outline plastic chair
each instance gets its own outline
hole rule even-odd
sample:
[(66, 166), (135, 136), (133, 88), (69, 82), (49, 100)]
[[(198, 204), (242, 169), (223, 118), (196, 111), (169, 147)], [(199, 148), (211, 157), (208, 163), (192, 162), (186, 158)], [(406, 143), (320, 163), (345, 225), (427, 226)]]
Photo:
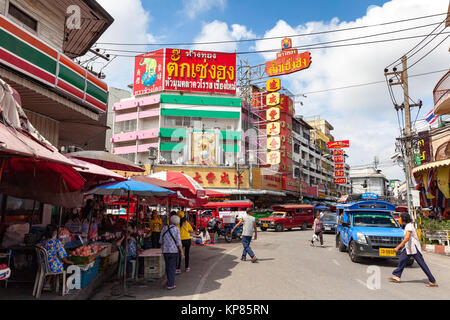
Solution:
[(56, 292), (60, 291), (59, 290), (59, 281), (58, 276), (62, 275), (63, 282), (62, 289), (62, 296), (66, 296), (66, 271), (64, 270), (61, 272), (56, 273), (50, 271), (50, 267), (48, 261), (48, 256), (46, 251), (41, 245), (35, 246), (38, 259), (39, 262), (33, 290), (33, 296), (38, 299), (39, 299), (43, 288), (46, 276), (57, 276), (56, 288)]
[[(119, 258), (118, 277), (119, 279), (123, 278), (124, 266), (124, 251), (122, 247), (123, 246), (118, 246), (119, 254)], [(131, 260), (130, 263), (131, 263), (132, 271), (132, 276), (133, 280), (135, 278), (136, 260)]]

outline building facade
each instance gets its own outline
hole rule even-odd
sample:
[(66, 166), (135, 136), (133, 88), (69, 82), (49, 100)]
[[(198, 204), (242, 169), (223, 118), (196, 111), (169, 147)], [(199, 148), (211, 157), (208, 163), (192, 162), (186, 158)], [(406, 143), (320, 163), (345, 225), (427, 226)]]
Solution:
[[(54, 1), (47, 0), (33, 1), (33, 5), (24, 0), (0, 0), (0, 77), (13, 87), (20, 94), (23, 108), (35, 128), (48, 140), (57, 147), (72, 146), (103, 150), (105, 141), (96, 139), (100, 134), (104, 134), (106, 127), (101, 118), (106, 112), (108, 86), (93, 74), (76, 63), (72, 59), (84, 55), (112, 23), (113, 19), (96, 1), (90, 0), (60, 1), (56, 6)], [(69, 8), (72, 5), (80, 9), (79, 26), (69, 26)]]

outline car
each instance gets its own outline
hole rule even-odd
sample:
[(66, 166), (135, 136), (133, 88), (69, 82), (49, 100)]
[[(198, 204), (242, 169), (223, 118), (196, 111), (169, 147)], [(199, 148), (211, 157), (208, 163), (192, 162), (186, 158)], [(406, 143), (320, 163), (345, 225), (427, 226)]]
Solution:
[(267, 218), (263, 218), (259, 220), (260, 226), (261, 231), (265, 231), (269, 229), (273, 229), (277, 232), (281, 232), (285, 230), (291, 230), (294, 228), (300, 228), (304, 230), (313, 226), (314, 220), (313, 214), (314, 210), (314, 207), (310, 205), (277, 205), (272, 207), (273, 211), (274, 210), (271, 216)]
[[(404, 231), (396, 220), (392, 214), (395, 210), (395, 206), (387, 202), (379, 201), (363, 201), (336, 206), (339, 214), (336, 236), (336, 246), (341, 253), (347, 251), (352, 262), (359, 263), (362, 257), (389, 259), (398, 259), (400, 252), (395, 253), (393, 249), (397, 247), (402, 241), (404, 237)], [(408, 262), (409, 266), (413, 264), (414, 260)]]
[(322, 217), (321, 219), (323, 224), (323, 229), (324, 233), (335, 233), (337, 228), (337, 217), (336, 213), (329, 212), (325, 212)]
[(274, 211), (270, 209), (268, 210), (255, 210), (254, 214), (253, 212), (253, 217), (255, 218), (257, 227), (261, 227), (259, 226), (261, 225), (259, 220), (265, 218), (267, 218), (271, 216), (273, 212)]

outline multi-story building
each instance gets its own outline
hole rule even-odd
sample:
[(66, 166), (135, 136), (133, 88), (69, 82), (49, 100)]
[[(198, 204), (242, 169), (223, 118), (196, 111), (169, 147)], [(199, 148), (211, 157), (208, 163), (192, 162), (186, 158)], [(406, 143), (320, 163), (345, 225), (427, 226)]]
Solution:
[[(88, 149), (103, 150), (105, 145), (106, 119), (105, 114), (108, 95), (108, 86), (94, 74), (75, 63), (73, 59), (85, 55), (92, 46), (113, 22), (113, 18), (94, 0), (55, 1), (51, 0), (0, 0), (0, 77), (19, 93), (23, 109), (33, 126), (51, 143), (58, 148), (72, 146)], [(43, 224), (50, 223), (52, 206), (0, 194), (2, 222), (7, 222), (19, 215), (36, 214), (41, 215)], [(38, 212), (34, 212), (33, 208), (38, 208)]]
[(111, 129), (107, 131), (106, 135), (105, 148), (108, 152), (112, 152), (112, 140), (114, 129), (114, 123), (115, 125), (114, 118), (115, 118), (114, 105), (122, 100), (131, 98), (132, 94), (130, 91), (111, 87), (109, 89), (107, 118), (106, 125)]
[[(30, 1), (22, 0), (0, 0), (0, 77), (13, 87), (20, 94), (24, 110), (34, 127), (55, 146), (77, 146), (89, 149), (104, 149), (104, 139), (98, 137), (107, 130), (102, 116), (106, 111), (108, 86), (96, 76), (76, 63), (72, 59), (85, 55), (92, 46), (112, 23), (114, 19), (94, 0), (55, 1), (45, 0)], [(79, 10), (81, 17), (73, 17), (69, 6), (76, 6)], [(72, 25), (70, 21), (79, 21), (79, 25)]]
[(387, 184), (388, 180), (386, 178), (381, 172), (381, 170), (377, 170), (373, 167), (366, 167), (368, 168), (354, 169), (350, 169), (350, 178), (352, 189), (352, 195), (356, 196), (361, 195), (365, 193), (372, 193), (376, 194), (381, 197), (387, 197)]

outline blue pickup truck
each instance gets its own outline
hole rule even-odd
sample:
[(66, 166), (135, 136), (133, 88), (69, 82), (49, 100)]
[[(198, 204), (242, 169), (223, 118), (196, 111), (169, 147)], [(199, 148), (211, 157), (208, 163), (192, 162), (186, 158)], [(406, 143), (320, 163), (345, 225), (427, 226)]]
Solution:
[[(336, 234), (336, 246), (340, 252), (348, 251), (351, 261), (355, 262), (359, 262), (361, 257), (395, 259), (399, 257), (400, 252), (396, 253), (392, 250), (401, 243), (404, 237), (404, 231), (391, 213), (395, 212), (395, 205), (386, 202), (373, 200), (375, 201), (364, 201), (353, 203), (338, 205), (336, 209), (338, 214), (338, 224)], [(415, 260), (410, 260), (408, 264), (410, 266)]]

